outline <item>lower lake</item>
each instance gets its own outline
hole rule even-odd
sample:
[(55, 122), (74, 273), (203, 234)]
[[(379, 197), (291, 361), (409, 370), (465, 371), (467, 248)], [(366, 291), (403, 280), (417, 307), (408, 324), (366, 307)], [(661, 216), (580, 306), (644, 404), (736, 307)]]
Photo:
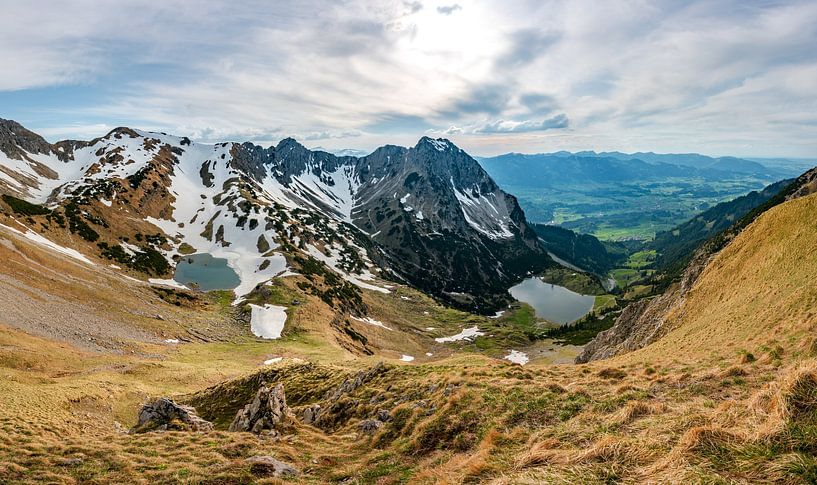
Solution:
[(228, 264), (227, 260), (222, 258), (216, 258), (206, 253), (199, 253), (182, 257), (177, 263), (174, 275), (174, 280), (187, 286), (194, 287), (205, 291), (234, 289), (241, 283), (237, 274)]
[(564, 324), (572, 322), (582, 317), (591, 311), (595, 300), (595, 296), (579, 294), (563, 287), (544, 282), (538, 277), (531, 277), (509, 289), (510, 294), (519, 301), (529, 304), (534, 309), (536, 316), (555, 323)]

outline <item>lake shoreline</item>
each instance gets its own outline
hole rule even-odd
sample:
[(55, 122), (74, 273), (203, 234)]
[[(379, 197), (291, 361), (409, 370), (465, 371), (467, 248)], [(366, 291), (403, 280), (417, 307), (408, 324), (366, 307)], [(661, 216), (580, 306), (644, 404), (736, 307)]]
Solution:
[(592, 295), (584, 295), (555, 284), (544, 282), (538, 275), (526, 279), (507, 290), (514, 298), (529, 305), (533, 308), (537, 318), (541, 318), (560, 325), (565, 325), (581, 318), (592, 311), (596, 296)]

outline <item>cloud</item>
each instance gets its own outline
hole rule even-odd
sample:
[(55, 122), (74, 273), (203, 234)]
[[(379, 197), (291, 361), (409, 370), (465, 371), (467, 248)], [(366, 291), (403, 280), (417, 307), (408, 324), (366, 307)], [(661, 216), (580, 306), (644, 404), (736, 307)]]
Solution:
[(529, 93), (524, 93), (519, 96), (519, 104), (523, 107), (530, 113), (538, 114), (541, 113), (549, 113), (558, 108), (560, 103), (551, 95), (533, 92), (527, 92)]
[(589, 0), (496, 0), (459, 5), (397, 0), (346, 0), (342, 2), (280, 0), (272, 10), (264, 0), (241, 0), (238, 6), (215, 0), (154, 2), (138, 0), (124, 4), (89, 0), (34, 1), (5, 4), (0, 25), (0, 116), (17, 119), (54, 137), (77, 136), (105, 126), (129, 125), (217, 141), (221, 138), (267, 140), (288, 136), (319, 137), (328, 148), (352, 140), (369, 148), (386, 143), (412, 143), (426, 130), (447, 126), (466, 150), (540, 151), (544, 148), (613, 150), (699, 151), (711, 154), (817, 156), (817, 139), (813, 132), (817, 92), (817, 3), (806, 0), (779, 2), (712, 1), (596, 2)]
[(405, 1), (403, 2), (404, 6), (408, 9), (408, 14), (413, 14), (418, 12), (423, 9), (423, 5), (421, 2), (417, 1)]
[(507, 85), (490, 83), (472, 86), (458, 99), (451, 103), (450, 107), (442, 111), (445, 116), (457, 116), (475, 114), (481, 114), (496, 115), (503, 112), (508, 106), (511, 100), (511, 93)]
[(526, 65), (532, 62), (538, 58), (547, 54), (549, 48), (557, 43), (561, 37), (561, 33), (550, 31), (535, 27), (518, 30), (508, 35), (510, 45), (506, 52), (496, 59), (496, 65), (501, 69), (506, 69), (518, 67)]
[(320, 140), (349, 138), (360, 137), (362, 133), (356, 130), (352, 131), (335, 132), (329, 131), (315, 132), (306, 134), (301, 137), (303, 140), (310, 141)]
[(396, 112), (385, 112), (374, 114), (372, 121), (363, 128), (368, 131), (388, 134), (397, 133), (421, 133), (427, 129), (432, 124), (423, 117), (415, 115)]
[(511, 133), (523, 133), (536, 132), (567, 128), (569, 125), (569, 120), (566, 114), (562, 113), (547, 119), (541, 120), (506, 120), (502, 119), (490, 121), (464, 126), (451, 125), (447, 129), (440, 131), (432, 131), (429, 133), (439, 133), (447, 136), (464, 134), (477, 135)]
[(514, 133), (540, 131), (565, 128), (568, 127), (569, 122), (568, 117), (564, 114), (560, 114), (550, 118), (541, 121), (527, 120), (522, 121), (504, 120), (499, 120), (481, 125), (473, 129), (473, 133), (481, 134), (494, 133)]
[(437, 12), (444, 15), (450, 15), (456, 11), (462, 9), (462, 7), (458, 4), (451, 4), (453, 5), (445, 6), (438, 6), (437, 8)]

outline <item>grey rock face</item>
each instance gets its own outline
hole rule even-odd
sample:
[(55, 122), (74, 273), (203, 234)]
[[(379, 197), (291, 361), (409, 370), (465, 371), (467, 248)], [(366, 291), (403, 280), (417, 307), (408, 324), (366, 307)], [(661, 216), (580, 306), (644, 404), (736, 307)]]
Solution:
[(26, 157), (25, 152), (33, 154), (48, 154), (52, 152), (52, 147), (45, 139), (14, 121), (10, 120), (0, 119), (0, 150), (11, 158), (15, 159), (22, 160)]
[(791, 200), (808, 195), (817, 191), (817, 168), (813, 168), (800, 176), (794, 183), (797, 188), (790, 194), (786, 197), (786, 201)]
[(299, 470), (290, 465), (280, 461), (270, 456), (263, 455), (248, 458), (244, 461), (250, 465), (251, 472), (255, 475), (268, 476), (280, 478), (281, 477), (294, 477), (300, 474)]
[(387, 145), (364, 157), (339, 157), (323, 151), (310, 151), (292, 139), (284, 139), (276, 147), (263, 148), (247, 143), (235, 146), (233, 164), (259, 181), (271, 176), (286, 189), (291, 198), (331, 215), (347, 217), (326, 202), (335, 198), (329, 192), (304, 187), (297, 177), (308, 177), (331, 189), (340, 188), (336, 184), (349, 184), (343, 190), (353, 194), (352, 224), (370, 237), (375, 247), (370, 255), (377, 264), (396, 277), (459, 306), (487, 312), (509, 300), (506, 289), (530, 272), (537, 272), (551, 264), (514, 197), (502, 191), (474, 159), (448, 141), (424, 137), (412, 149)]
[(292, 422), (292, 416), (289, 408), (286, 403), (283, 384), (279, 384), (271, 389), (265, 385), (261, 386), (252, 402), (248, 404), (238, 412), (229, 427), (229, 431), (246, 431), (258, 434), (265, 431), (271, 434), (278, 434), (285, 430)]
[(376, 420), (370, 419), (362, 421), (358, 424), (360, 431), (364, 434), (370, 435), (375, 433), (379, 429), (383, 426), (383, 422)]
[(314, 424), (319, 420), (321, 408), (320, 404), (313, 404), (303, 410), (302, 417), (302, 422), (305, 424)]
[(131, 433), (137, 433), (151, 431), (159, 431), (171, 429), (178, 429), (196, 431), (208, 431), (213, 430), (213, 424), (199, 417), (193, 407), (181, 405), (168, 398), (161, 398), (143, 405), (139, 412), (137, 425), (131, 429)]
[(540, 247), (536, 238), (515, 198), (501, 190), (475, 160), (448, 141), (423, 138), (413, 149), (386, 146), (359, 160), (357, 171), (361, 177), (358, 200), (353, 217), (354, 224), (365, 232), (371, 234), (380, 251), (375, 254), (377, 262), (422, 290), (442, 297), (452, 304), (486, 312), (505, 303), (508, 297), (505, 290), (530, 271), (539, 271), (550, 265), (550, 259)]

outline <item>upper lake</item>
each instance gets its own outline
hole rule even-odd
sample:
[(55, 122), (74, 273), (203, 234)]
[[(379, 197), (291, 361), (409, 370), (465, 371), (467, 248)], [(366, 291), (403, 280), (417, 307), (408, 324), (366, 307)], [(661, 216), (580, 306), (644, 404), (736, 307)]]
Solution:
[(222, 258), (216, 258), (206, 253), (198, 253), (182, 257), (177, 264), (174, 276), (174, 280), (185, 285), (198, 288), (205, 291), (234, 289), (240, 284), (240, 280), (236, 272), (227, 264), (227, 260)]
[(509, 289), (510, 294), (515, 298), (532, 306), (537, 316), (555, 323), (564, 324), (574, 321), (582, 317), (592, 310), (596, 296), (579, 294), (561, 286), (543, 282), (539, 277), (531, 277)]

